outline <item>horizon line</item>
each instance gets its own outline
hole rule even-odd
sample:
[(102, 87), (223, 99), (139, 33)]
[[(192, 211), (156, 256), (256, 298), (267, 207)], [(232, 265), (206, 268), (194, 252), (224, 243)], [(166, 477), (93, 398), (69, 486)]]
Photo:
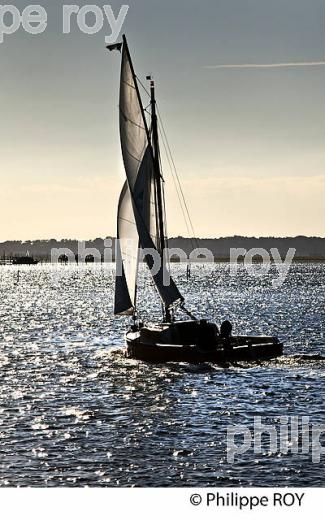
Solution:
[[(176, 240), (178, 239), (193, 240), (194, 238), (198, 240), (213, 240), (236, 239), (281, 239), (279, 240), (288, 239), (297, 239), (301, 238), (310, 239), (319, 239), (324, 240), (325, 236), (315, 235), (301, 235), (284, 235), (282, 236), (276, 235), (226, 235), (217, 237), (195, 236), (184, 236), (180, 235), (174, 236), (169, 237), (168, 240)], [(0, 246), (8, 242), (17, 242), (21, 244), (27, 243), (44, 242), (56, 241), (57, 242), (71, 241), (76, 242), (94, 242), (97, 240), (104, 240), (109, 239), (116, 240), (117, 238), (116, 236), (110, 235), (111, 236), (82, 239), (74, 238), (56, 238), (26, 239), (6, 239), (0, 241)]]

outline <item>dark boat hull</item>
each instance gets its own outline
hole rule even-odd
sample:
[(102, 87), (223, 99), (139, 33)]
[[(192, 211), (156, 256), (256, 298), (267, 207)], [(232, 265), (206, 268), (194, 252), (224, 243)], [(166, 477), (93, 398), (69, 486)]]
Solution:
[(219, 364), (228, 362), (245, 361), (256, 361), (272, 359), (283, 355), (283, 344), (278, 342), (259, 342), (257, 337), (256, 342), (235, 346), (232, 348), (216, 348), (204, 350), (195, 345), (177, 345), (141, 343), (138, 338), (134, 337), (130, 334), (127, 338), (127, 357), (134, 359), (155, 363), (176, 362), (201, 363), (208, 362)]

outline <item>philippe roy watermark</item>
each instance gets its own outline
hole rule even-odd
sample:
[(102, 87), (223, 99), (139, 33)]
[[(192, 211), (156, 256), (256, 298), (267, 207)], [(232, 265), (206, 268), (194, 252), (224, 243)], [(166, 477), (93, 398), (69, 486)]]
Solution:
[[(104, 239), (104, 248), (102, 252), (95, 248), (87, 248), (85, 242), (79, 242), (77, 253), (68, 248), (55, 248), (51, 250), (51, 263), (79, 264), (91, 262), (96, 263), (107, 263), (116, 262), (116, 270), (117, 276), (122, 276), (128, 269), (132, 269), (132, 265), (137, 257), (140, 262), (150, 258), (150, 271), (153, 277), (162, 270), (164, 286), (170, 286), (170, 271), (164, 268), (161, 256), (156, 248), (138, 249), (138, 242), (133, 240), (113, 241), (109, 239)], [(290, 248), (283, 259), (278, 249), (272, 248), (269, 252), (261, 247), (248, 250), (241, 248), (230, 248), (229, 253), (229, 275), (235, 278), (238, 274), (240, 264), (250, 276), (259, 277), (269, 274), (272, 268), (272, 286), (277, 289), (284, 283), (288, 275), (297, 250)], [(215, 256), (208, 248), (196, 248), (189, 254), (180, 248), (170, 248), (165, 250), (164, 257), (166, 261), (175, 261), (189, 265), (197, 263), (215, 263)], [(123, 250), (123, 255), (119, 252)]]
[[(297, 249), (291, 248), (288, 251), (283, 261), (279, 251), (277, 248), (271, 248), (269, 253), (265, 248), (253, 248), (249, 250), (242, 248), (234, 248), (230, 250), (230, 271), (232, 276), (236, 276), (238, 271), (239, 264), (238, 260), (242, 256), (244, 265), (248, 273), (254, 276), (262, 276), (268, 273), (271, 270), (272, 260), (278, 272), (278, 278), (273, 280), (272, 284), (274, 288), (280, 287), (284, 282), (287, 277)], [(255, 260), (259, 257), (262, 261), (257, 264)]]
[(266, 454), (299, 454), (310, 455), (313, 463), (320, 463), (321, 456), (325, 454), (325, 446), (321, 442), (321, 437), (325, 432), (325, 425), (311, 424), (309, 416), (304, 416), (300, 417), (296, 416), (280, 416), (278, 424), (262, 424), (262, 417), (254, 417), (254, 425), (250, 428), (244, 425), (231, 426), (227, 428), (227, 461), (232, 463), (241, 456), (251, 450), (256, 454), (263, 454), (267, 448)]
[[(105, 36), (105, 43), (110, 44), (115, 43), (118, 38), (129, 9), (129, 5), (122, 5), (118, 14), (114, 12), (111, 5), (105, 5), (100, 7), (96, 5), (84, 5), (81, 7), (78, 5), (62, 5), (62, 34), (69, 34), (76, 29), (85, 34), (90, 35), (94, 35), (105, 29), (111, 32)], [(46, 31), (48, 24), (48, 14), (46, 9), (40, 5), (29, 5), (21, 11), (14, 5), (0, 5), (0, 43), (4, 42), (6, 36), (12, 35), (22, 28), (26, 32), (32, 35), (39, 35)]]

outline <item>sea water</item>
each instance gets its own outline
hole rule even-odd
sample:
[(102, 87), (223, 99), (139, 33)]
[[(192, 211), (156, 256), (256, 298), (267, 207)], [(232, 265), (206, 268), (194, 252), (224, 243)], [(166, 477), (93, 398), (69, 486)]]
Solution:
[[(281, 434), (281, 428), (296, 418), (300, 421), (308, 419), (310, 428), (325, 425), (325, 290), (325, 264), (293, 264), (283, 286), (274, 288), (272, 284), (276, 271), (255, 277), (240, 266), (236, 277), (231, 276), (228, 264), (201, 264), (193, 267), (190, 281), (186, 281), (186, 265), (172, 265), (172, 272), (190, 310), (200, 318), (208, 318), (220, 324), (225, 318), (231, 320), (236, 334), (278, 335), (285, 345), (285, 356), (277, 360), (260, 363), (237, 363), (221, 367), (209, 364), (193, 365), (178, 363), (155, 365), (125, 359), (123, 348), (127, 319), (113, 317), (114, 265), (0, 267), (0, 486), (321, 486), (325, 484), (324, 455), (316, 463), (310, 451), (293, 450), (289, 434), (287, 449), (280, 449), (280, 438), (275, 451), (270, 445), (270, 435), (263, 434), (262, 450), (254, 450), (254, 421), (258, 420)], [(140, 272), (139, 289), (140, 310), (144, 321), (160, 319), (160, 303), (144, 267)], [(243, 435), (229, 439), (229, 430), (242, 427), (251, 433), (251, 445), (243, 447)], [(229, 461), (229, 444), (231, 440), (240, 448), (233, 461)]]

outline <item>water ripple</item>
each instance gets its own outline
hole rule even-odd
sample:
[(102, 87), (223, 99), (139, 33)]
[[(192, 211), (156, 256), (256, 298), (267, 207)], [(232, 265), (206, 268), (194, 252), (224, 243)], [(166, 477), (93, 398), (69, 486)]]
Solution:
[[(232, 463), (227, 462), (226, 430), (228, 426), (241, 425), (252, 426), (255, 415), (271, 424), (277, 424), (280, 416), (310, 416), (311, 422), (320, 423), (325, 420), (325, 364), (324, 331), (325, 267), (321, 264), (295, 265), (284, 285), (278, 289), (271, 287), (272, 274), (259, 278), (249, 277), (242, 267), (236, 278), (230, 277), (228, 265), (195, 266), (191, 285), (186, 284), (186, 268), (181, 266), (173, 266), (176, 281), (187, 298), (188, 306), (197, 312), (198, 316), (216, 320), (232, 319), (237, 332), (278, 334), (286, 343), (286, 356), (278, 360), (254, 364), (242, 363), (226, 366), (174, 364), (152, 365), (125, 359), (122, 348), (126, 324), (124, 319), (112, 317), (114, 271), (112, 266), (20, 268), (20, 280), (18, 284), (16, 268), (11, 266), (0, 268), (0, 435), (1, 443), (0, 486), (235, 486), (271, 485), (322, 486), (325, 480), (319, 464), (313, 464), (310, 455), (255, 453), (249, 450)], [(140, 296), (146, 304), (143, 310), (144, 319), (159, 317), (160, 305), (149, 280), (143, 271), (140, 278)]]

